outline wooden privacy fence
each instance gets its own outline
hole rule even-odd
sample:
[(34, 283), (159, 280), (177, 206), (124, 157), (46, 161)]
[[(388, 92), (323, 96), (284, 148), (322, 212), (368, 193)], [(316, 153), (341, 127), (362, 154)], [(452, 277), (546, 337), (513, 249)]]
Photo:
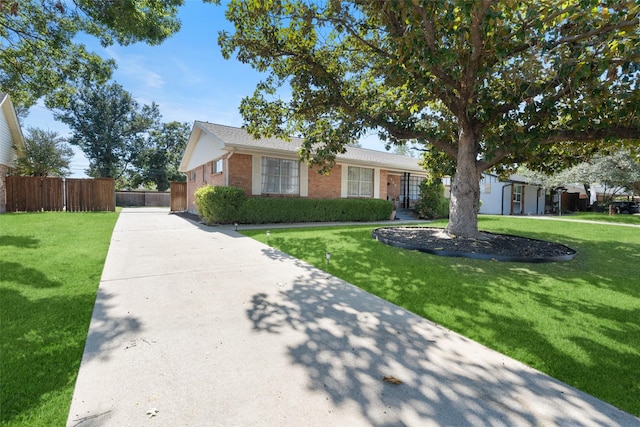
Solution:
[(87, 211), (115, 211), (115, 180), (108, 178), (99, 178), (95, 179), (66, 179), (66, 210), (70, 212)]
[(140, 190), (128, 190), (124, 191), (116, 191), (116, 206), (127, 207), (169, 207), (170, 205), (171, 196), (169, 192), (164, 192)]
[(179, 212), (187, 210), (187, 182), (170, 182), (170, 189), (171, 197), (170, 210), (173, 212)]
[(91, 179), (48, 178), (21, 176), (8, 176), (6, 182), (7, 204), (7, 212), (61, 211), (65, 210), (69, 212), (88, 211), (115, 211), (115, 181), (109, 178)]

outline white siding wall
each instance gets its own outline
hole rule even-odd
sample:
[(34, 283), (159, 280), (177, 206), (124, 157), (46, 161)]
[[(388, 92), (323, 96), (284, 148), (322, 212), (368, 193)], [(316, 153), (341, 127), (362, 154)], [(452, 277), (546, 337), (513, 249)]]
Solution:
[(2, 108), (0, 108), (0, 164), (8, 165), (11, 166), (17, 157), (15, 151), (12, 147), (13, 144), (11, 132), (10, 131), (8, 122), (5, 116)]
[(220, 157), (227, 153), (223, 149), (223, 142), (217, 138), (203, 132), (194, 148), (188, 163), (185, 168), (187, 172)]
[[(512, 191), (513, 183), (494, 182), (490, 183), (480, 183), (482, 205), (479, 212), (480, 214), (510, 215)], [(544, 194), (542, 191), (538, 195), (538, 187), (534, 186), (526, 185), (524, 187), (523, 210), (522, 215), (535, 215), (543, 214), (545, 201)]]
[(544, 207), (545, 203), (544, 196), (544, 192), (540, 190), (540, 197), (538, 194), (538, 187), (533, 186), (525, 185), (524, 204), (523, 215), (539, 215), (544, 213)]
[[(505, 183), (497, 182), (488, 180), (480, 183), (480, 199), (482, 202), (479, 213), (484, 214), (502, 214), (502, 193)], [(511, 195), (510, 186), (503, 190), (505, 191), (505, 200), (509, 202)]]

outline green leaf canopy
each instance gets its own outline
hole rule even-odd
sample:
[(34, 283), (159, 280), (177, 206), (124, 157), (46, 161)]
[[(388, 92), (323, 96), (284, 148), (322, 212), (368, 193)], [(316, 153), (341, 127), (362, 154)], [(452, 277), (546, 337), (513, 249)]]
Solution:
[(306, 138), (300, 154), (309, 161), (329, 167), (345, 146), (374, 128), (390, 145), (407, 139), (426, 145), (426, 165), (437, 171), (453, 175), (451, 207), (450, 234), (477, 235), (477, 210), (480, 174), (487, 169), (500, 170), (525, 162), (553, 168), (562, 168), (606, 147), (624, 145), (637, 147), (640, 136), (640, 29), (638, 2), (558, 1), (389, 1), (385, 0), (341, 1), (266, 0), (262, 1), (231, 1), (226, 16), (235, 26), (234, 33), (222, 32), (218, 41), (226, 58), (233, 56), (267, 75), (240, 107), (249, 131), (255, 135), (302, 135)]
[(83, 87), (71, 97), (67, 108), (55, 110), (54, 118), (68, 125), (73, 133), (67, 142), (80, 148), (91, 163), (86, 173), (91, 177), (113, 178), (117, 180), (122, 180), (145, 147), (145, 141), (150, 130), (161, 119), (157, 104), (140, 106), (135, 99), (117, 83), (95, 87)]
[(78, 82), (106, 83), (116, 63), (111, 60), (104, 60), (90, 51), (74, 37), (82, 33), (96, 36), (104, 46), (117, 42), (124, 45), (140, 41), (158, 44), (179, 29), (180, 25), (175, 15), (183, 0), (120, 0), (116, 1), (92, 0), (76, 0), (72, 2), (55, 0), (0, 0), (0, 92), (10, 93), (16, 106), (29, 107), (42, 97), (46, 97), (47, 105), (53, 107), (64, 106)]

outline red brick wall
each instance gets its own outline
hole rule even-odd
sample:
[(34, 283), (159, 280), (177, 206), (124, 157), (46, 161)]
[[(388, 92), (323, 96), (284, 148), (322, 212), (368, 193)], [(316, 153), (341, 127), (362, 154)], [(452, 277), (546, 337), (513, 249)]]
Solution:
[[(342, 165), (336, 165), (328, 175), (319, 175), (317, 166), (308, 171), (308, 197), (320, 199), (341, 198), (341, 185)], [(252, 196), (252, 156), (247, 154), (235, 154), (223, 157), (229, 161), (224, 164), (228, 168), (229, 178), (229, 185), (242, 188), (248, 196)], [(221, 173), (211, 174), (213, 162), (208, 163), (195, 169), (196, 180), (191, 180), (191, 170), (188, 174), (187, 200), (189, 211), (196, 212), (194, 192), (204, 185), (225, 186), (225, 176), (226, 171)], [(385, 170), (381, 170), (379, 186), (381, 199), (397, 199), (400, 194), (400, 176), (390, 174)], [(306, 167), (302, 163), (300, 167)]]
[(209, 185), (216, 186), (224, 186), (225, 184), (225, 173), (224, 171), (213, 174), (211, 173), (213, 164), (212, 163), (208, 163), (207, 165), (209, 174), (209, 179), (208, 181)]
[[(341, 165), (337, 165), (331, 170), (329, 175), (319, 175), (317, 167), (311, 168), (308, 173), (308, 197), (322, 199), (337, 198), (341, 198)], [(300, 167), (305, 167), (303, 163)]]
[[(206, 168), (206, 165), (203, 165), (187, 172), (187, 210), (193, 213), (197, 213), (197, 209), (195, 203), (195, 196), (194, 194), (197, 189), (205, 185), (203, 175), (204, 168)], [(195, 172), (195, 180), (191, 178)]]
[(228, 159), (229, 181), (229, 185), (242, 188), (247, 196), (251, 196), (252, 192), (252, 156), (244, 154), (234, 154)]
[[(217, 186), (223, 186), (226, 184), (225, 179), (225, 172), (212, 173), (213, 164), (217, 159), (208, 162), (204, 165), (199, 166), (194, 170), (187, 172), (187, 208), (189, 212), (197, 213), (197, 209), (195, 205), (195, 191), (201, 187), (206, 185)], [(195, 172), (195, 180), (192, 180), (192, 172)], [(226, 158), (226, 155), (222, 157), (222, 159)]]

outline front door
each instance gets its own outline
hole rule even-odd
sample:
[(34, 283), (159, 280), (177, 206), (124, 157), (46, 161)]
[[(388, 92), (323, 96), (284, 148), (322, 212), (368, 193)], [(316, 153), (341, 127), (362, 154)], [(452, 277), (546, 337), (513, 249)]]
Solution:
[(401, 193), (400, 195), (401, 207), (407, 209), (412, 207), (416, 200), (420, 199), (420, 185), (425, 178), (418, 176), (411, 176), (410, 173), (403, 173), (401, 180)]
[(514, 184), (513, 189), (512, 200), (512, 204), (511, 215), (518, 215), (522, 214), (523, 204), (522, 206), (523, 200), (523, 185)]

